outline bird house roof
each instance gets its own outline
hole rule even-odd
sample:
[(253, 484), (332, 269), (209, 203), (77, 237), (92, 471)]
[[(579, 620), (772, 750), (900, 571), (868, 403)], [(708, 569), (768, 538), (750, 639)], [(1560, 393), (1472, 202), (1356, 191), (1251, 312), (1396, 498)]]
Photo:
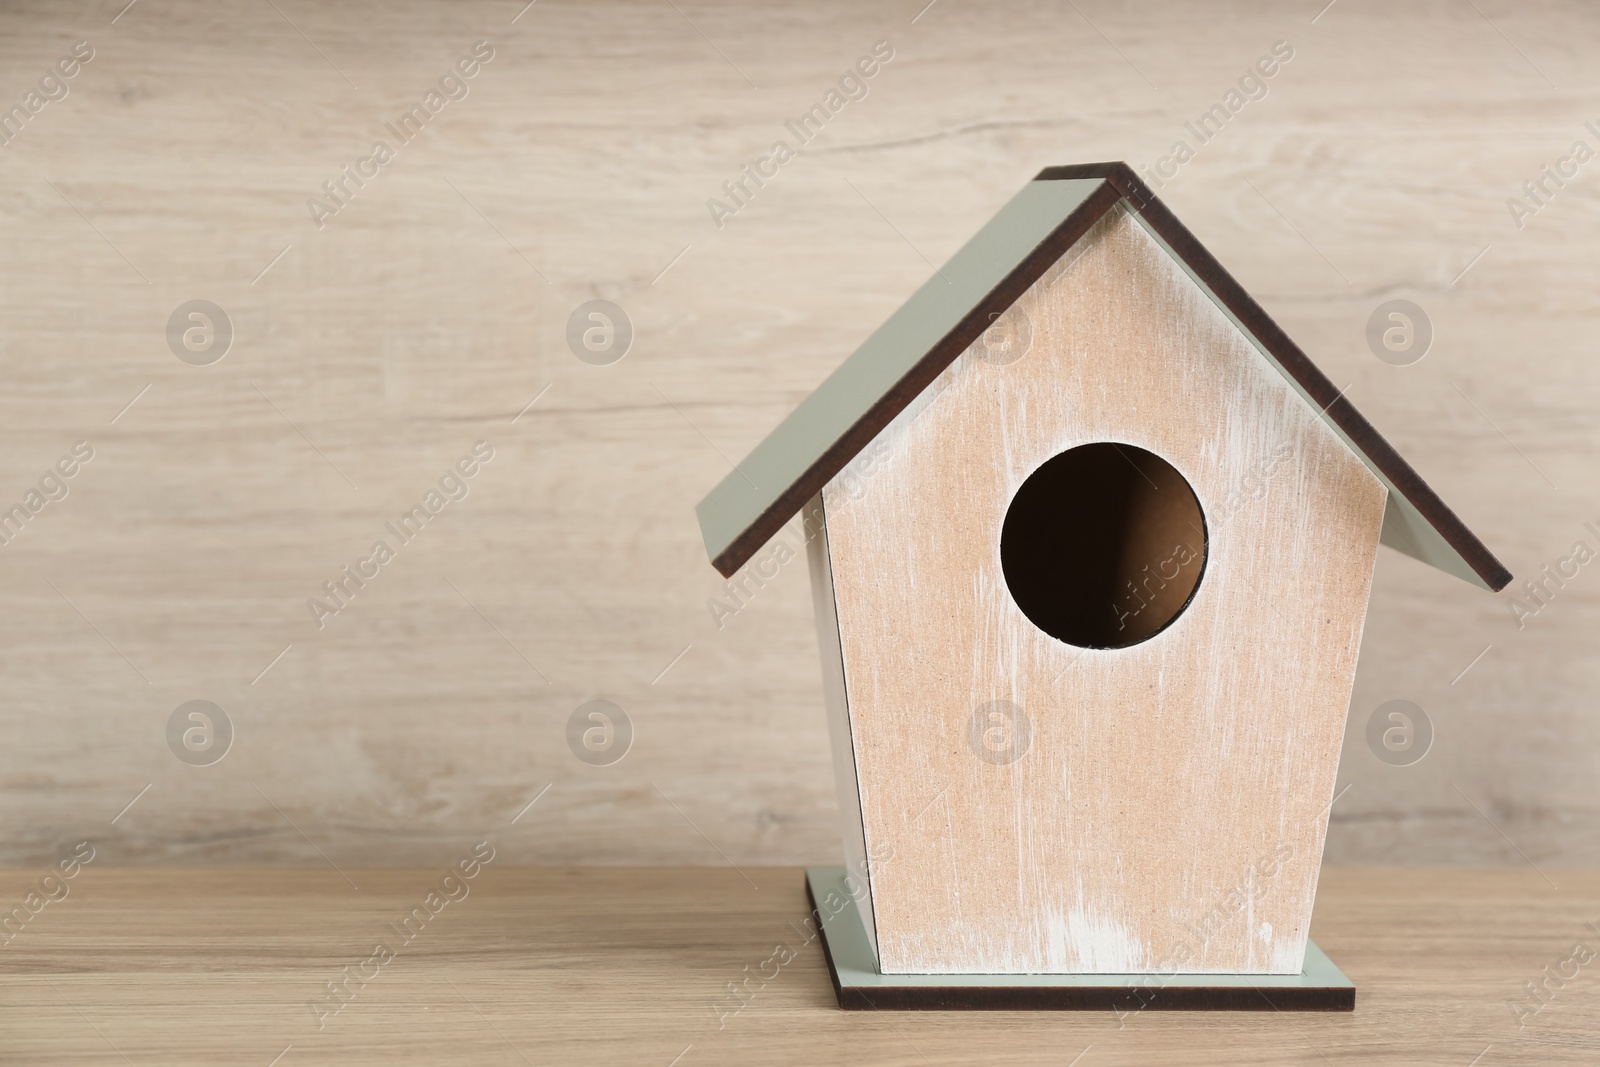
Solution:
[(1047, 168), (1023, 189), (711, 491), (696, 508), (708, 554), (719, 573), (732, 575), (1064, 254), (1120, 202), (1129, 211), (1389, 489), (1380, 542), (1491, 591), (1503, 588), (1512, 579), (1509, 571), (1126, 164), (1119, 162)]

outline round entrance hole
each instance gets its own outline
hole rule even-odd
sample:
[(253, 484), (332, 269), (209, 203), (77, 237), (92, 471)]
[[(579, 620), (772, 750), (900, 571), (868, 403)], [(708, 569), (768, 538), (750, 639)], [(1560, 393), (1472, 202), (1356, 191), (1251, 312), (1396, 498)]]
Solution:
[(1170, 625), (1190, 603), (1206, 566), (1207, 542), (1204, 516), (1191, 486), (1173, 466), (1152, 452), (1126, 443), (1098, 442), (1072, 448), (1051, 458), (1026, 479), (1008, 508), (1000, 535), (1003, 576), (1012, 597), (1030, 621), (1054, 638), (1078, 647), (1103, 649), (1128, 647), (1154, 636)]

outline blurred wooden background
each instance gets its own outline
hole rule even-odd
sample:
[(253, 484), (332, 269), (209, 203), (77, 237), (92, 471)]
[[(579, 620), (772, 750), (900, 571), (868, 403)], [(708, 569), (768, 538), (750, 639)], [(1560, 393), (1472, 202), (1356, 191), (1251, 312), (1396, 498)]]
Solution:
[[(718, 628), (706, 604), (723, 586), (704, 558), (691, 508), (703, 493), (1041, 166), (1113, 158), (1149, 167), (1280, 40), (1294, 56), (1160, 193), (1523, 580), (1596, 538), (1600, 291), (1600, 161), (1589, 163), (1519, 229), (1506, 202), (1581, 139), (1600, 150), (1600, 15), (1578, 3), (1063, 3), (750, 6), (721, 3), (362, 3), (34, 2), (0, 10), (0, 106), (23, 103), (49, 67), (86, 40), (95, 54), (0, 152), (0, 500), (8, 508), (80, 439), (95, 456), (0, 554), (0, 866), (49, 863), (86, 838), (109, 864), (445, 864), (492, 829), (503, 863), (795, 863), (836, 859), (839, 843), (803, 557)], [(1600, 564), (1585, 567), (1519, 630), (1509, 603), (1382, 550), (1327, 849), (1331, 862), (1592, 865), (1600, 861), (1594, 780), (1600, 760)], [(719, 230), (705, 204), (881, 40), (895, 55), (814, 141)], [(321, 630), (305, 603), (357, 559), (479, 439), (495, 458)], [(1437, 334), (1425, 360), (1402, 368), (1375, 359), (1363, 336), (1372, 310), (1398, 296), (1422, 305)], [(1386, 766), (1366, 746), (1367, 716), (1395, 697), (1421, 704), (1436, 730), (1432, 752), (1411, 767)], [(612, 699), (632, 719), (633, 750), (611, 767), (580, 763), (565, 741), (568, 715), (590, 698)], [(638, 334), (621, 363), (591, 367), (566, 348), (567, 315), (596, 297), (621, 304)], [(187, 766), (167, 747), (168, 716), (192, 698), (225, 708), (236, 736), (220, 763)], [(168, 316), (194, 298), (222, 306), (236, 334), (221, 362), (191, 367), (168, 350)], [(482, 39), (494, 56), (408, 145), (386, 130)], [(380, 140), (397, 152), (320, 230), (305, 203)]]

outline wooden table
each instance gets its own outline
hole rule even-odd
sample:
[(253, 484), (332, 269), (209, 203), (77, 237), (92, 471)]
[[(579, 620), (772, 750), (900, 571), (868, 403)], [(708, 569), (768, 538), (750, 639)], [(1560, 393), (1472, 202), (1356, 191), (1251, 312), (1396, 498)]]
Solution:
[[(848, 1013), (837, 1010), (819, 945), (804, 943), (802, 874), (796, 868), (548, 869), (485, 866), (471, 881), (445, 883), (440, 870), (328, 869), (98, 869), (89, 865), (0, 949), (0, 1061), (9, 1064), (474, 1064), (909, 1064), (1401, 1064), (1592, 1064), (1600, 1060), (1600, 958), (1581, 966), (1519, 1030), (1506, 1001), (1524, 999), (1524, 984), (1568, 959), (1578, 941), (1599, 948), (1600, 872), (1545, 871), (1555, 886), (1533, 870), (1327, 869), (1312, 934), (1359, 987), (1354, 1014), (1018, 1013)], [(395, 928), (439, 890), (454, 896), (405, 943)], [(40, 883), (37, 871), (0, 873), (0, 897), (9, 909)], [(786, 967), (763, 966), (779, 943), (799, 953)], [(741, 1003), (729, 985), (764, 972), (748, 983), (754, 994)], [(338, 1011), (327, 984), (341, 980), (348, 990)]]

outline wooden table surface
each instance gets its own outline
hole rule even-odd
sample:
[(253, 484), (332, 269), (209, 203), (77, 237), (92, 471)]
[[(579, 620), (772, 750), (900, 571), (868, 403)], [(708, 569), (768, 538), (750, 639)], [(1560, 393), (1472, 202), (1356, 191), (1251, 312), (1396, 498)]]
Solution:
[[(1600, 960), (1571, 963), (1575, 944), (1600, 945), (1600, 872), (1508, 870), (1331, 868), (1325, 871), (1312, 934), (1359, 987), (1354, 1014), (1026, 1013), (848, 1013), (837, 1010), (820, 947), (804, 941), (802, 872), (795, 868), (517, 868), (489, 865), (469, 881), (444, 883), (445, 871), (378, 869), (82, 869), (63, 899), (43, 906), (0, 951), (0, 1061), (9, 1064), (475, 1064), (920, 1064), (1416, 1064), (1594, 1064), (1600, 1056)], [(393, 929), (440, 887), (454, 896), (405, 944)], [(1507, 1000), (1528, 1004), (1523, 983), (1562, 971), (1541, 1011), (1516, 1022)], [(40, 885), (37, 871), (0, 873), (7, 910)], [(743, 1005), (727, 991), (749, 968), (754, 994)], [(352, 974), (342, 1008), (335, 1014), (327, 986)], [(767, 963), (780, 943), (798, 952), (786, 967)], [(372, 963), (378, 943), (394, 954)]]

